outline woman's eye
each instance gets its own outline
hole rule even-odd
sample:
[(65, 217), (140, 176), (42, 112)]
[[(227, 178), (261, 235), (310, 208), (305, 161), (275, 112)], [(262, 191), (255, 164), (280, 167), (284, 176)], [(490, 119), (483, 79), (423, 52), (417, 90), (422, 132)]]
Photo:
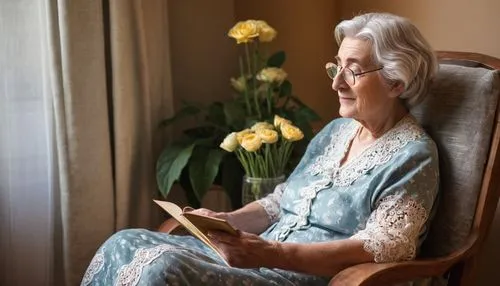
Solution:
[(356, 66), (350, 66), (349, 68), (355, 73), (359, 73), (361, 72), (361, 68)]

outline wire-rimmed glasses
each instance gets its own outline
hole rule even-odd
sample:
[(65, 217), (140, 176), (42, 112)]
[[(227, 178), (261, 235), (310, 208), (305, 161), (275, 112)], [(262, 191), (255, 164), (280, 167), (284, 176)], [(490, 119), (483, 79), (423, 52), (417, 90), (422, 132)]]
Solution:
[(369, 73), (381, 70), (384, 67), (380, 67), (375, 69), (362, 72), (356, 73), (354, 71), (347, 67), (343, 67), (330, 62), (325, 65), (327, 74), (333, 81), (337, 75), (341, 73), (342, 73), (343, 77), (343, 78), (347, 84), (351, 86), (355, 85), (356, 81), (356, 77)]

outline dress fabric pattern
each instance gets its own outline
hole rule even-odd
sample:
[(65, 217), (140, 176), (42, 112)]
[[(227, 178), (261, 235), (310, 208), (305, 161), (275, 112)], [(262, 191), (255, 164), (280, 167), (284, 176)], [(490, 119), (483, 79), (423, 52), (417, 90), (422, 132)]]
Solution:
[(375, 262), (388, 262), (400, 260), (409, 260), (415, 258), (417, 247), (417, 238), (423, 225), (426, 222), (428, 215), (424, 207), (414, 200), (410, 198), (400, 198), (389, 196), (382, 200), (379, 206), (372, 214), (368, 220), (367, 225), (365, 229), (355, 234), (351, 239), (360, 239), (365, 241), (364, 245), (364, 249), (374, 255)]
[[(311, 243), (345, 239), (357, 239), (363, 241), (365, 250), (373, 254), (376, 262), (386, 262), (412, 259), (417, 254), (422, 241), (425, 237), (438, 191), (439, 179), (437, 150), (434, 143), (411, 116), (407, 116), (360, 154), (344, 164), (340, 164), (360, 126), (356, 121), (349, 119), (336, 119), (320, 131), (310, 143), (305, 154), (299, 164), (283, 184), (278, 185), (273, 193), (258, 202), (267, 213), (271, 224), (261, 236), (265, 239), (286, 242)], [(201, 242), (193, 237), (182, 237), (136, 229), (118, 232), (104, 243), (88, 269), (81, 285), (178, 285), (327, 285), (329, 278), (308, 275), (277, 269), (242, 269), (225, 266), (218, 256)]]

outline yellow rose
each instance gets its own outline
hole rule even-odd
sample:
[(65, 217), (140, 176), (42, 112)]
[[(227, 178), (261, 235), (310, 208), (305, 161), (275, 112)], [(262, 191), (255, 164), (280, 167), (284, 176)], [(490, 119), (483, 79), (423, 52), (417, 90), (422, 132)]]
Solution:
[(260, 137), (256, 134), (254, 133), (251, 133), (244, 135), (242, 140), (241, 145), (243, 148), (249, 152), (254, 152), (258, 150), (261, 146), (262, 145), (262, 141)]
[(231, 84), (235, 90), (239, 92), (243, 92), (246, 88), (246, 81), (245, 77), (241, 76), (240, 77), (236, 79), (232, 78), (230, 79), (231, 83)]
[(236, 133), (237, 132), (233, 132), (229, 134), (228, 134), (220, 145), (220, 149), (221, 148), (229, 152), (233, 152), (238, 146), (239, 144), (237, 140)]
[(239, 22), (229, 30), (228, 35), (228, 36), (233, 38), (236, 39), (237, 43), (238, 44), (242, 43), (246, 43), (250, 41), (254, 38), (259, 36), (259, 28), (256, 21), (254, 20), (248, 20), (243, 22), (243, 21)]
[(248, 134), (252, 133), (254, 132), (250, 129), (245, 129), (241, 131), (236, 134), (236, 137), (239, 144), (241, 144), (244, 136)]
[(286, 79), (287, 75), (287, 74), (283, 69), (275, 67), (269, 67), (261, 70), (257, 75), (257, 79), (260, 81), (271, 83), (276, 83), (280, 84)]
[(304, 136), (303, 132), (297, 127), (290, 124), (282, 124), (281, 127), (281, 131), (283, 135), (283, 137), (289, 141), (296, 141), (301, 140)]
[(266, 23), (267, 22), (259, 20), (257, 21), (256, 21), (259, 28), (259, 41), (264, 42), (269, 42), (273, 40), (276, 36), (277, 35), (277, 31)]
[(269, 129), (260, 129), (256, 131), (256, 133), (263, 143), (267, 143), (270, 144), (274, 143), (278, 141), (278, 135), (277, 131)]
[(275, 115), (274, 118), (274, 125), (276, 128), (280, 128), (281, 125), (286, 124), (291, 124), (291, 121), (281, 117), (277, 115)]
[(264, 129), (274, 129), (274, 126), (272, 124), (265, 122), (256, 122), (251, 128), (252, 131), (256, 132), (257, 130)]

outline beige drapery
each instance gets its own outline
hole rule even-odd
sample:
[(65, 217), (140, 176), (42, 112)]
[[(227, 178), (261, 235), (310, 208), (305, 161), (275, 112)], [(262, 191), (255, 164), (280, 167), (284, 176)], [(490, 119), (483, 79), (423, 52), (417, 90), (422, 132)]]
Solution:
[(110, 235), (117, 230), (129, 227), (149, 227), (157, 225), (157, 211), (150, 201), (155, 194), (154, 164), (165, 138), (158, 126), (159, 120), (171, 114), (173, 109), (168, 36), (167, 0), (47, 0), (49, 4), (49, 65), (51, 86), (54, 96), (55, 130), (58, 162), (59, 192), (55, 194), (56, 208), (56, 223), (55, 284), (77, 285), (98, 246)]

